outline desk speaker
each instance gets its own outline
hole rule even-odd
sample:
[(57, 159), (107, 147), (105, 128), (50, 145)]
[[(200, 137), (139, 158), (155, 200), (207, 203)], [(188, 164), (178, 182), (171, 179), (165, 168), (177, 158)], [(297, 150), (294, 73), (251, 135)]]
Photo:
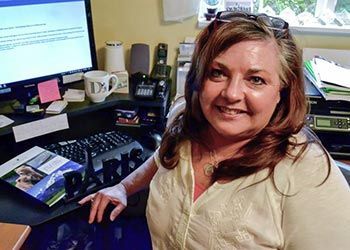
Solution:
[(141, 43), (135, 43), (137, 44), (132, 44), (131, 49), (130, 68), (130, 72), (131, 76), (132, 74), (140, 72), (145, 74), (149, 74), (150, 54), (150, 52), (149, 45)]

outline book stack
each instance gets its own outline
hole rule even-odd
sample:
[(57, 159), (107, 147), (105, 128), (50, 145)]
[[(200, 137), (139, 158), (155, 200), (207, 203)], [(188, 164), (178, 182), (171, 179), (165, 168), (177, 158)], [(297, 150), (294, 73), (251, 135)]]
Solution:
[(115, 109), (116, 120), (116, 124), (119, 125), (139, 125), (139, 116), (137, 115), (138, 113), (138, 108), (132, 108), (128, 109)]
[(304, 74), (310, 81), (319, 91), (321, 93), (325, 100), (335, 100), (350, 101), (350, 70), (337, 64), (333, 62), (320, 57), (315, 57), (310, 60), (304, 62)]

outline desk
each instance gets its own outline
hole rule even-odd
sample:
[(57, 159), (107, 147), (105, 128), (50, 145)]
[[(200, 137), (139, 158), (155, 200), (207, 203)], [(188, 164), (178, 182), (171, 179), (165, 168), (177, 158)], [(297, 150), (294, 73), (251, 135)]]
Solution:
[[(64, 112), (67, 114), (70, 127), (69, 131), (62, 131), (21, 142), (16, 144), (11, 127), (51, 116), (49, 115), (42, 116), (27, 114), (14, 114), (11, 107), (12, 101), (0, 103), (0, 114), (4, 114), (15, 121), (13, 124), (0, 129), (0, 140), (7, 142), (0, 144), (0, 152), (8, 152), (0, 155), (0, 164), (12, 158), (22, 152), (28, 149), (34, 145), (42, 146), (57, 141), (61, 141), (66, 138), (70, 139), (96, 132), (102, 129), (108, 130), (115, 128), (114, 108), (119, 107), (123, 108), (128, 107), (141, 107), (145, 109), (155, 109), (159, 117), (158, 121), (154, 128), (163, 131), (166, 123), (166, 116), (169, 106), (169, 88), (164, 99), (145, 100), (139, 99), (135, 99), (132, 94), (120, 94), (114, 93), (107, 97), (105, 101), (101, 103), (91, 103), (87, 96), (84, 102), (70, 102)], [(84, 82), (81, 81), (68, 86), (69, 88), (84, 89)]]
[[(161, 131), (165, 126), (168, 107), (169, 90), (166, 95), (165, 99), (145, 100), (136, 99), (130, 94), (111, 94), (103, 103), (92, 103), (87, 99), (83, 102), (70, 103), (64, 111), (67, 115), (70, 128), (68, 129), (20, 142), (16, 144), (11, 127), (43, 118), (39, 117), (15, 114), (11, 114), (12, 110), (9, 103), (4, 103), (0, 109), (0, 113), (9, 113), (5, 114), (16, 122), (0, 130), (0, 152), (7, 152), (0, 154), (0, 164), (1, 164), (35, 145), (41, 146), (60, 141), (74, 139), (78, 137), (84, 137), (91, 134), (116, 129), (114, 110), (116, 107), (121, 108), (137, 105), (139, 107), (146, 108), (157, 109), (159, 116), (159, 122), (152, 127), (144, 127), (147, 129), (154, 129), (155, 127)], [(0, 197), (1, 203), (0, 210), (7, 211), (12, 214), (10, 219), (5, 213), (0, 213), (0, 221), (7, 223), (16, 223), (34, 226), (65, 214), (77, 209), (80, 206), (75, 202), (64, 204), (60, 203), (51, 208), (42, 207), (23, 196), (18, 190), (8, 189), (5, 184), (1, 183), (0, 190)], [(127, 127), (123, 127), (119, 130), (130, 130), (130, 134), (137, 139), (137, 133), (146, 135), (145, 130), (140, 131), (139, 127), (133, 128)], [(20, 214), (13, 216), (14, 211), (20, 211), (24, 209), (25, 209), (28, 218), (22, 219)], [(83, 81), (82, 81), (68, 87), (70, 88), (83, 89)]]
[[(169, 90), (168, 90), (164, 99), (145, 100), (139, 99), (135, 99), (132, 94), (123, 94), (113, 93), (107, 97), (105, 101), (100, 103), (92, 103), (86, 96), (85, 101), (81, 102), (70, 102), (66, 109), (65, 108), (64, 113), (67, 113), (68, 117), (73, 117), (97, 111), (104, 109), (112, 108), (116, 106), (138, 106), (154, 108), (159, 108), (161, 123), (165, 123), (165, 116), (167, 112), (169, 104), (168, 100), (169, 98)], [(41, 117), (37, 115), (25, 114), (14, 114), (11, 105), (15, 101), (7, 101), (9, 102), (0, 103), (0, 114), (4, 114), (15, 121), (14, 123), (9, 126), (0, 129), (0, 136), (12, 133), (12, 127), (28, 122), (36, 120), (50, 116), (51, 115), (45, 115)], [(83, 81), (81, 81), (76, 83), (69, 86), (69, 88), (83, 89), (84, 85)]]
[(29, 235), (31, 229), (30, 227), (26, 225), (10, 224), (4, 223), (0, 223), (0, 234), (2, 239), (0, 242), (0, 249), (6, 250), (10, 249), (14, 249), (15, 250), (20, 249), (23, 244)]

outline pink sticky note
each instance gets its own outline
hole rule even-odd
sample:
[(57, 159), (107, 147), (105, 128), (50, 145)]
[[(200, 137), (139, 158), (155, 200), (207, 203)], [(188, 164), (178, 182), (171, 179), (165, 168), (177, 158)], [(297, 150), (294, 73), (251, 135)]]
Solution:
[(41, 103), (44, 103), (61, 99), (61, 97), (58, 86), (58, 82), (57, 79), (54, 79), (43, 82), (42, 82), (37, 85), (38, 86), (38, 90)]

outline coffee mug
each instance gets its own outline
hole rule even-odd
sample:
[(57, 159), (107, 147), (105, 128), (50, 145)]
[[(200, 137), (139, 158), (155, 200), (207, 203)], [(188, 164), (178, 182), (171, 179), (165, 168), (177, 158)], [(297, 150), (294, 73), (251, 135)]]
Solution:
[(103, 102), (117, 87), (118, 82), (118, 78), (117, 76), (113, 74), (109, 74), (108, 72), (99, 70), (94, 70), (92, 71), (86, 72), (84, 75), (84, 82), (86, 95), (89, 97), (92, 102), (96, 103)]

